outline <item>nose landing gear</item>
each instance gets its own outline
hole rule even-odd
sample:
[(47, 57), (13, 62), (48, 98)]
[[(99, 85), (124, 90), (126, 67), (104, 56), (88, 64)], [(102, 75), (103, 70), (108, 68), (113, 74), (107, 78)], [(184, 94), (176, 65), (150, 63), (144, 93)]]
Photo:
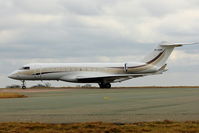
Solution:
[(22, 80), (22, 89), (26, 89), (25, 82), (25, 80)]
[(111, 84), (109, 83), (99, 83), (100, 88), (111, 88)]

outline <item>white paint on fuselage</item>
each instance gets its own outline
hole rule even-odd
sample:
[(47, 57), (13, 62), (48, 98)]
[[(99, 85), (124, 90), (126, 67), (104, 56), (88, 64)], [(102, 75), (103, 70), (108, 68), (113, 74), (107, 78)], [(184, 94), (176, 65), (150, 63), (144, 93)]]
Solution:
[[(146, 63), (136, 62), (132, 62), (128, 63), (36, 63), (24, 65), (23, 67), (30, 67), (30, 69), (28, 70), (20, 70), (20, 69), (12, 73), (9, 77), (14, 79), (21, 80), (61, 80), (61, 77), (66, 76), (65, 81), (72, 82), (77, 82), (77, 79), (76, 81), (75, 76), (79, 74), (81, 75), (82, 74), (87, 75), (85, 74), (91, 75), (100, 74), (98, 73), (109, 74), (122, 74), (133, 73), (130, 71), (126, 71), (125, 68), (125, 64), (128, 64), (129, 69), (131, 67), (146, 65), (144, 64)], [(151, 66), (151, 69), (146, 71), (146, 70), (143, 72), (152, 72), (157, 71), (157, 70), (154, 65), (153, 69)]]

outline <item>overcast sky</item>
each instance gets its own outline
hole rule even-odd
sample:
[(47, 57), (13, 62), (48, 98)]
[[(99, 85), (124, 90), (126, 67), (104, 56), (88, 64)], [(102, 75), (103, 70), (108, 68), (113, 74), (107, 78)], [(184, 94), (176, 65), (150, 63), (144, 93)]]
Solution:
[[(36, 62), (113, 62), (124, 62), (139, 61), (146, 55), (153, 50), (156, 45), (162, 41), (167, 41), (176, 43), (181, 42), (189, 43), (190, 42), (199, 42), (199, 0), (174, 0), (170, 1), (160, 0), (0, 0), (0, 87), (4, 87), (11, 84), (21, 84), (20, 81), (15, 81), (7, 78), (8, 74), (25, 64)], [(133, 86), (134, 85), (199, 85), (199, 45), (187, 46), (175, 49), (168, 62), (169, 71), (162, 75), (133, 79), (117, 85)], [(59, 86), (75, 85), (64, 82), (50, 82), (54, 85)], [(29, 82), (29, 86), (39, 82)]]

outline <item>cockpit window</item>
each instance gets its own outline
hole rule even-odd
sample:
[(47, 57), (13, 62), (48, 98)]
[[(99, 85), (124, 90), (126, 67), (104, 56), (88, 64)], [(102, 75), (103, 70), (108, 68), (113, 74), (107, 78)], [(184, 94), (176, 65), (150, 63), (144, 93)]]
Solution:
[(31, 68), (26, 66), (21, 68), (19, 69), (21, 70), (29, 70)]

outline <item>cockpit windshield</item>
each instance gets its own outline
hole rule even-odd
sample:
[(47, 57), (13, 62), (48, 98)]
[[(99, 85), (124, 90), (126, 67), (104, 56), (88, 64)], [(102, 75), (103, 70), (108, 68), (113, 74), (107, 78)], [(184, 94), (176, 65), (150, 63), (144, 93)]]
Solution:
[(21, 68), (19, 69), (21, 70), (30, 70), (30, 67), (26, 66), (25, 66)]

